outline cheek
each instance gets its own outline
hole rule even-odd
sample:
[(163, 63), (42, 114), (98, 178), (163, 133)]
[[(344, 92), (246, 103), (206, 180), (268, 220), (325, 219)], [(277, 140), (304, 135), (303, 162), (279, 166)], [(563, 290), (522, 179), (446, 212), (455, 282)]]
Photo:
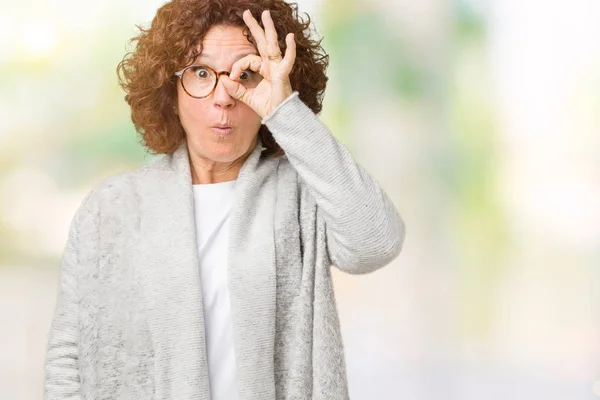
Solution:
[(249, 130), (254, 130), (258, 131), (261, 124), (261, 119), (259, 115), (249, 106), (245, 104), (239, 104), (239, 114), (242, 120), (246, 122), (245, 126), (248, 126)]
[(178, 93), (178, 102), (177, 106), (179, 114), (181, 120), (185, 125), (185, 121), (191, 121), (198, 122), (204, 120), (205, 112), (203, 112), (203, 106), (201, 102), (190, 97), (185, 94)]

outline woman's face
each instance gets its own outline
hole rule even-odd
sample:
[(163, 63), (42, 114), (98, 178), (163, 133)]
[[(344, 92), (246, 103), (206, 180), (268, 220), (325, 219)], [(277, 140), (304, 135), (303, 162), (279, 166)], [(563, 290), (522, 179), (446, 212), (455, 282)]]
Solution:
[[(196, 156), (212, 161), (222, 163), (228, 163), (233, 162), (247, 155), (254, 147), (261, 122), (259, 115), (252, 108), (230, 96), (220, 80), (211, 96), (201, 99), (197, 99), (187, 95), (178, 79), (178, 90), (177, 102), (179, 118), (186, 132), (189, 150)], [(231, 71), (232, 65), (241, 58), (249, 54), (258, 54), (255, 48), (245, 37), (241, 27), (237, 27), (217, 25), (211, 28), (204, 37), (202, 44), (202, 53), (193, 63), (206, 65), (217, 71)], [(232, 128), (230, 133), (214, 128), (216, 126), (228, 126)]]

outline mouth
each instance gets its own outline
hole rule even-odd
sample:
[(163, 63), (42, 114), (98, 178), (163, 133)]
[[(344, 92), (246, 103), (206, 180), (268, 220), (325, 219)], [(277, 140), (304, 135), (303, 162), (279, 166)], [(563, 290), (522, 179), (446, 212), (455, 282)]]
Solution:
[(216, 125), (211, 127), (211, 130), (216, 134), (222, 136), (226, 136), (232, 133), (233, 128), (231, 126), (223, 125)]

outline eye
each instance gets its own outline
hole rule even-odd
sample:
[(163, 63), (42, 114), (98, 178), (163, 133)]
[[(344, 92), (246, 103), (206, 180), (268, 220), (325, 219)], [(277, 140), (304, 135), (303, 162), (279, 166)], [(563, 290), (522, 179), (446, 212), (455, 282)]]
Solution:
[(240, 73), (239, 78), (241, 80), (250, 80), (254, 78), (256, 74), (257, 73), (251, 70), (245, 70)]
[(201, 67), (196, 67), (198, 68), (193, 68), (193, 71), (197, 78), (202, 79), (209, 79), (211, 74), (209, 70), (205, 68)]

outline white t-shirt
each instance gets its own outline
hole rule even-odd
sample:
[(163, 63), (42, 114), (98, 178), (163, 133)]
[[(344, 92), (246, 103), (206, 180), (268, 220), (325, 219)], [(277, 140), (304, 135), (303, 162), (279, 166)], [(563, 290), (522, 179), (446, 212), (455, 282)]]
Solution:
[(237, 382), (230, 311), (230, 303), (227, 279), (227, 264), (229, 224), (230, 219), (229, 214), (233, 203), (236, 180), (213, 184), (193, 184), (196, 232), (203, 303), (204, 324), (211, 394), (211, 400), (231, 400), (237, 398)]

